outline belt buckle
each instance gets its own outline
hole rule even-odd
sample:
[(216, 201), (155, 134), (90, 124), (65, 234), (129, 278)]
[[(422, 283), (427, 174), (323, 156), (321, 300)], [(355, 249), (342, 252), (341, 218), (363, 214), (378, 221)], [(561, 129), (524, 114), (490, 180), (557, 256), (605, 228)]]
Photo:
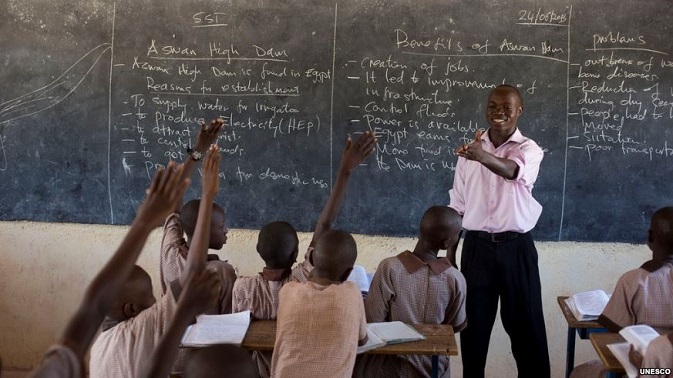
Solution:
[(491, 233), (491, 241), (495, 243), (497, 243), (505, 241), (508, 239), (507, 234), (506, 232), (502, 232), (500, 233)]

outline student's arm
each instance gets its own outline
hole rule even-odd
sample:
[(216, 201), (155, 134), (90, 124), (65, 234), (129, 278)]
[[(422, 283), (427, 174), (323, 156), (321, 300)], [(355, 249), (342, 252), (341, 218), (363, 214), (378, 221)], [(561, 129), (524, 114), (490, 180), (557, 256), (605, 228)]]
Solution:
[(321, 234), (330, 229), (339, 212), (345, 193), (349, 178), (352, 172), (359, 164), (363, 162), (376, 146), (377, 140), (370, 131), (365, 131), (354, 144), (349, 134), (342, 156), (337, 178), (333, 189), (320, 215), (315, 228), (311, 244), (315, 243)]
[(180, 285), (184, 286), (189, 278), (189, 276), (195, 272), (199, 272), (205, 267), (209, 242), (213, 202), (219, 188), (219, 179), (218, 175), (219, 171), (220, 151), (216, 145), (211, 145), (206, 155), (202, 173), (202, 195), (199, 208), (196, 225), (185, 264), (185, 268), (179, 278)]
[(144, 377), (166, 377), (168, 376), (177, 356), (180, 342), (186, 328), (194, 319), (198, 315), (204, 312), (219, 296), (219, 291), (221, 288), (218, 273), (205, 269), (194, 274), (187, 284), (180, 297), (177, 306), (176, 312), (172, 321), (152, 355), (150, 365), (150, 369)]
[[(205, 159), (209, 147), (216, 142), (218, 135), (224, 124), (223, 119), (219, 118), (215, 120), (212, 120), (209, 125), (201, 123), (199, 132), (196, 143), (193, 150), (203, 154), (203, 159)], [(198, 161), (192, 158), (190, 153), (185, 160), (182, 178), (191, 178)], [(178, 202), (175, 209), (176, 212), (180, 210), (183, 204), (183, 197), (181, 197)]]
[(519, 166), (515, 161), (505, 158), (497, 157), (483, 150), (482, 145), (482, 130), (477, 130), (474, 140), (469, 144), (458, 147), (455, 151), (456, 154), (466, 159), (479, 162), (492, 172), (506, 179), (510, 180), (517, 177)]
[(60, 343), (68, 347), (82, 360), (95, 335), (100, 324), (117, 298), (122, 287), (126, 281), (142, 249), (149, 234), (157, 223), (161, 222), (175, 207), (176, 202), (184, 193), (189, 184), (189, 179), (181, 179), (183, 166), (177, 166), (171, 161), (165, 169), (158, 170), (147, 193), (146, 198), (118, 249), (90, 284), (78, 309), (67, 325), (60, 339)]

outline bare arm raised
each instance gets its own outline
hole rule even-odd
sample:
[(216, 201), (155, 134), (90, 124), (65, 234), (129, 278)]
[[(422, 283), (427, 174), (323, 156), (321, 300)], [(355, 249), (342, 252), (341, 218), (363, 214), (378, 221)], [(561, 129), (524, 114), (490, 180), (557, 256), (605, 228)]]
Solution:
[(149, 371), (146, 375), (147, 378), (152, 377), (167, 377), (178, 353), (179, 344), (186, 328), (193, 320), (198, 315), (204, 312), (218, 298), (221, 287), (219, 278), (216, 272), (205, 269), (192, 275), (181, 295), (178, 301), (176, 313), (170, 325), (153, 353)]
[(321, 234), (330, 229), (339, 212), (345, 193), (350, 176), (353, 170), (367, 158), (376, 147), (377, 140), (372, 132), (366, 130), (354, 143), (349, 135), (344, 148), (336, 181), (332, 191), (319, 217), (312, 239), (312, 245), (318, 239)]
[(192, 273), (199, 272), (205, 267), (209, 242), (210, 230), (213, 202), (216, 195), (219, 189), (219, 174), (220, 151), (216, 145), (211, 145), (206, 155), (202, 173), (202, 194), (194, 233), (192, 237), (191, 242), (184, 269), (179, 278), (179, 283), (184, 286)]
[[(217, 141), (219, 133), (225, 125), (223, 119), (219, 118), (218, 119), (212, 120), (209, 125), (201, 123), (199, 132), (196, 143), (184, 163), (183, 178), (191, 178), (194, 170), (198, 162), (207, 155), (208, 148)], [(175, 211), (179, 211), (183, 204), (183, 198), (181, 197), (176, 206)]]
[(70, 348), (82, 360), (95, 335), (100, 324), (112, 306), (129, 275), (144, 245), (149, 234), (156, 224), (160, 223), (174, 209), (177, 202), (183, 195), (189, 184), (189, 179), (182, 179), (183, 165), (176, 166), (174, 162), (170, 162), (165, 169), (158, 170), (148, 190), (147, 195), (127, 233), (119, 247), (107, 263), (91, 282), (78, 309), (67, 325), (60, 339), (60, 343)]

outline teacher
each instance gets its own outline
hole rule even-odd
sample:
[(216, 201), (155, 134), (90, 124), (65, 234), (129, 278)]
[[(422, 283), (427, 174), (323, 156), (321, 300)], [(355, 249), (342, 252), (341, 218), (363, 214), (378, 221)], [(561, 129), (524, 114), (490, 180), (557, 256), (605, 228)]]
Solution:
[(467, 283), (466, 313), (468, 326), (460, 335), (464, 377), (475, 378), (483, 377), (491, 332), (500, 299), (502, 323), (511, 340), (512, 352), (516, 361), (519, 377), (550, 377), (550, 367), (542, 305), (537, 251), (530, 230), (535, 226), (543, 207), (531, 196), (544, 152), (534, 141), (523, 136), (517, 127), (517, 121), (523, 110), (523, 102), (520, 92), (512, 85), (500, 85), (490, 92), (485, 114), (489, 129), (484, 133), (478, 131), (474, 141), (455, 149), (459, 156), (450, 197), (450, 206), (463, 216), (463, 228), (467, 230), (462, 248), (461, 269)]

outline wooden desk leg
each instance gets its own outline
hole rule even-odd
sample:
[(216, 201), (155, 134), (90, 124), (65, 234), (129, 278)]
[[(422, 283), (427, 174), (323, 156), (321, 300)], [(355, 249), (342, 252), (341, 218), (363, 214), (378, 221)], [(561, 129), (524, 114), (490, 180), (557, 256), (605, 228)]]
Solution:
[(575, 343), (575, 329), (571, 327), (568, 327), (567, 342), (566, 368), (566, 372), (565, 377), (567, 378), (570, 376), (571, 372), (574, 367)]
[(433, 355), (432, 358), (432, 378), (438, 378), (438, 355)]

